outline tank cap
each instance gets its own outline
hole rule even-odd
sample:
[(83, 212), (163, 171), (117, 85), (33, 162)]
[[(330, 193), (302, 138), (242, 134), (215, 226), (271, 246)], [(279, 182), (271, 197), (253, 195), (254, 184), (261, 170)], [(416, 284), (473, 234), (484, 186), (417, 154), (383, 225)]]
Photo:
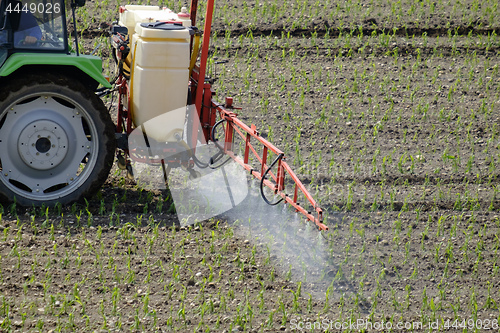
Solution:
[(190, 13), (189, 15), (187, 7), (182, 7), (181, 10), (181, 12), (177, 14), (178, 16), (179, 17), (188, 18), (190, 17)]
[(159, 22), (152, 22), (150, 23), (141, 23), (141, 27), (154, 29), (169, 30), (184, 30), (187, 29), (180, 24), (175, 23)]

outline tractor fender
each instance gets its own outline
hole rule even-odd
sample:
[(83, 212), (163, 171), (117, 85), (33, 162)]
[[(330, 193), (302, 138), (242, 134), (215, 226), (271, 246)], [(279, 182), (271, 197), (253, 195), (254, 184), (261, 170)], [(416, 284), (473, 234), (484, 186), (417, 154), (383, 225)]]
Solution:
[(102, 74), (102, 60), (97, 56), (69, 54), (27, 53), (14, 53), (7, 59), (0, 69), (0, 77), (5, 77), (20, 71), (32, 73), (45, 71), (49, 69), (51, 73), (58, 72), (61, 68), (61, 72), (67, 74), (66, 68), (79, 69), (73, 73), (81, 72), (88, 77), (82, 78), (75, 78), (80, 81), (89, 82), (88, 78), (95, 82), (95, 88), (100, 84), (106, 88), (111, 88), (111, 85)]

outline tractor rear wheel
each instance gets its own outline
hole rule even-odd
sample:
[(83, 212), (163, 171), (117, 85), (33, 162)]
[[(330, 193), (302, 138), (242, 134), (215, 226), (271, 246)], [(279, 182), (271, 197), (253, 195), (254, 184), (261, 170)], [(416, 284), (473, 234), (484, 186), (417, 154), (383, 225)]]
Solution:
[(14, 201), (24, 206), (41, 205), (51, 206), (57, 203), (66, 204), (82, 199), (95, 193), (105, 181), (113, 162), (115, 148), (114, 127), (108, 112), (103, 103), (90, 89), (70, 78), (45, 75), (33, 75), (29, 77), (18, 78), (0, 90), (0, 200)]

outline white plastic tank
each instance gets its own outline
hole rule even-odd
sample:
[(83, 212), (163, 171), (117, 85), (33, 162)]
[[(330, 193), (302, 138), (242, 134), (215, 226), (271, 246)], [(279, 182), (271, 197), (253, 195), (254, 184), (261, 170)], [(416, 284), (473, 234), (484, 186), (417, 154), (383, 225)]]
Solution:
[[(184, 26), (165, 23), (142, 24), (138, 23), (135, 29), (136, 33), (133, 37), (131, 46), (133, 55), (132, 60), (133, 70), (131, 80), (131, 110), (135, 125), (139, 126), (148, 122), (147, 135), (158, 141), (177, 141), (182, 135), (184, 124), (187, 100), (190, 56), (189, 52), (190, 36), (190, 30)], [(149, 121), (157, 117), (156, 121)]]
[(126, 26), (128, 29), (130, 37), (136, 32), (135, 30), (137, 23), (166, 22), (178, 22), (187, 27), (191, 26), (191, 21), (187, 13), (187, 9), (178, 14), (165, 7), (134, 5), (127, 5), (120, 7), (119, 18), (119, 25)]

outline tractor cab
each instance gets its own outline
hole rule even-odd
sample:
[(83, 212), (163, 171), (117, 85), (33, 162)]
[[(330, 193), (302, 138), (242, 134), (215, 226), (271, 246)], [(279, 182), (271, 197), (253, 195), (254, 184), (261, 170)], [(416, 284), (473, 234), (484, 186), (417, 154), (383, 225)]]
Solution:
[(2, 64), (9, 54), (17, 52), (35, 52), (66, 53), (68, 49), (65, 13), (65, 5), (63, 0), (1, 0), (0, 9), (0, 64)]

